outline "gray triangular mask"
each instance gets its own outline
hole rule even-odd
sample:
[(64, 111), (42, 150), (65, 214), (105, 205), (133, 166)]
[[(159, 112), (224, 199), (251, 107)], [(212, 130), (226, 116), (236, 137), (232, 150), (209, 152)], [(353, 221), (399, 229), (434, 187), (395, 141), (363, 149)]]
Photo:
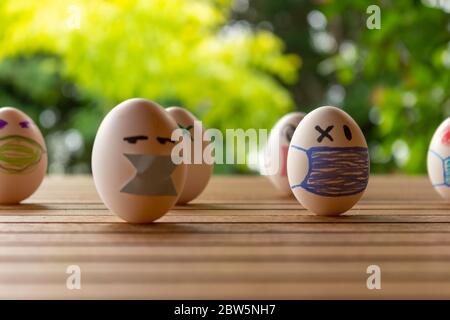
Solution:
[(172, 172), (175, 170), (176, 166), (172, 161), (170, 156), (139, 154), (124, 154), (136, 169), (136, 175), (122, 188), (121, 192), (135, 195), (154, 196), (176, 196), (177, 193), (172, 181), (171, 176)]

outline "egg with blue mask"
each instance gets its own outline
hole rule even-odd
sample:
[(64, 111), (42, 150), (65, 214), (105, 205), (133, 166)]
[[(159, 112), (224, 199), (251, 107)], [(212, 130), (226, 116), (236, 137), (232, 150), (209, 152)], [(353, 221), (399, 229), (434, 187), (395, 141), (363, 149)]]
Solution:
[(172, 159), (172, 150), (177, 143), (171, 139), (172, 132), (178, 128), (177, 124), (163, 108), (156, 103), (145, 99), (130, 99), (113, 108), (101, 123), (94, 142), (92, 157), (92, 171), (95, 185), (100, 197), (108, 208), (124, 220), (134, 223), (149, 223), (161, 217), (173, 207), (178, 199), (183, 189), (186, 177), (186, 166), (182, 164), (176, 165)]
[(312, 212), (319, 215), (339, 215), (351, 209), (361, 198), (367, 186), (369, 178), (369, 156), (367, 144), (363, 134), (356, 122), (344, 111), (335, 107), (326, 106), (315, 109), (304, 117), (296, 129), (291, 140), (288, 154), (287, 167), (289, 184), (294, 195), (303, 206)]
[(437, 128), (430, 143), (427, 159), (427, 167), (430, 180), (435, 189), (441, 197), (450, 202), (450, 116)]

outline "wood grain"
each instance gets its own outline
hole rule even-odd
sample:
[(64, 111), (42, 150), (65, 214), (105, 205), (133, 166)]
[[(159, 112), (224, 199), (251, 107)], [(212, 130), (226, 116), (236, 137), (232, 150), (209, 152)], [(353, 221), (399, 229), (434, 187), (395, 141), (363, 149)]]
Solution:
[[(177, 206), (157, 222), (149, 225), (127, 224), (108, 211), (99, 199), (90, 177), (81, 176), (61, 177), (48, 177), (34, 196), (18, 206), (0, 206), (0, 298), (49, 299), (53, 298), (114, 299), (199, 299), (220, 298), (224, 299), (377, 298), (450, 298), (450, 204), (439, 198), (425, 177), (373, 176), (362, 200), (351, 210), (341, 217), (318, 217), (305, 210), (293, 197), (280, 197), (264, 177), (248, 176), (232, 176), (214, 177), (204, 194), (189, 205)], [(68, 290), (66, 286), (68, 265), (79, 265), (82, 271), (82, 290)], [(382, 272), (382, 290), (367, 290), (367, 267), (372, 264), (379, 265)]]

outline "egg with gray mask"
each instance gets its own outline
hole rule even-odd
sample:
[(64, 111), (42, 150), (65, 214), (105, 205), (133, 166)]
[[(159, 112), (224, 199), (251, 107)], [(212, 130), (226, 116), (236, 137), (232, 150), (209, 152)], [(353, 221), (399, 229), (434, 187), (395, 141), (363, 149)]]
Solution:
[(367, 145), (362, 131), (353, 119), (344, 111), (336, 107), (325, 106), (316, 109), (308, 114), (300, 123), (296, 129), (292, 138), (288, 154), (287, 166), (289, 183), (294, 195), (301, 204), (310, 211), (319, 215), (336, 215), (346, 212), (356, 204), (362, 196), (367, 186), (369, 177), (369, 157)]
[(93, 149), (92, 160), (92, 171), (96, 188), (101, 198), (107, 207), (124, 220), (134, 223), (148, 223), (160, 218), (174, 206), (184, 185), (186, 177), (186, 168), (185, 164), (175, 165), (171, 158), (172, 152), (175, 142), (171, 140), (171, 133), (178, 128), (176, 123), (162, 107), (155, 103), (144, 99), (130, 99), (118, 105), (105, 117), (98, 130)]

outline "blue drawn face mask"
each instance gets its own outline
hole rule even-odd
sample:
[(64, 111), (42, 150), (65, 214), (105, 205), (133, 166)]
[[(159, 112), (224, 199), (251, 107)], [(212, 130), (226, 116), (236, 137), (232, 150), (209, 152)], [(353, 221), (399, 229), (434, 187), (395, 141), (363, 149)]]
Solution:
[(300, 187), (310, 192), (320, 196), (335, 197), (353, 195), (364, 191), (367, 185), (369, 176), (369, 165), (368, 152), (367, 148), (361, 147), (312, 147), (308, 150), (297, 146), (291, 145), (291, 148), (307, 153), (309, 164), (309, 170), (304, 180), (300, 183), (291, 187), (292, 189)]
[(450, 187), (450, 157), (444, 158), (441, 156), (436, 152), (432, 150), (429, 150), (429, 152), (436, 156), (442, 161), (443, 169), (443, 182), (439, 183), (433, 184), (433, 186), (445, 186)]

